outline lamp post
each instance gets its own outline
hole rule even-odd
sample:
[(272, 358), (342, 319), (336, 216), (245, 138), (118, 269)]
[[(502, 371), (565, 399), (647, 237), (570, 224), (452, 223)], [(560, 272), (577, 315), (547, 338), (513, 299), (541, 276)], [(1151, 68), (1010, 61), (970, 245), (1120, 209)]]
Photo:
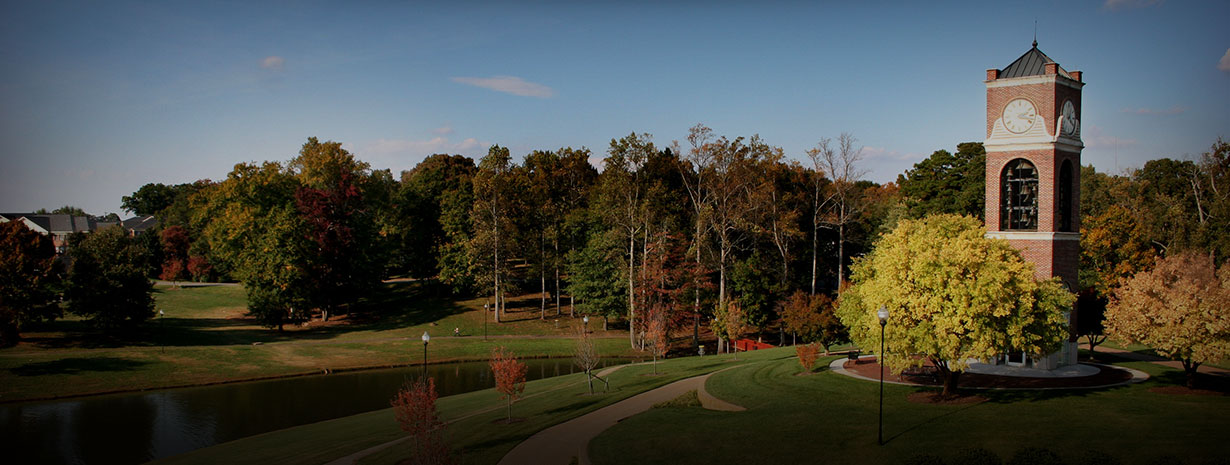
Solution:
[(422, 334), (421, 338), (424, 348), (423, 368), (423, 372), (424, 378), (427, 374), (427, 347), (430, 337), (427, 331)]
[(884, 338), (885, 328), (889, 314), (887, 308), (882, 304), (877, 313), (881, 330), (881, 349), (877, 357), (880, 373), (879, 413), (878, 430), (878, 444), (883, 446), (883, 396), (884, 374), (884, 356), (885, 348)]
[(484, 303), (484, 341), (487, 341), (487, 315), (489, 311), (490, 306), (490, 302)]
[(583, 329), (583, 333), (587, 333), (588, 331), (587, 327), (589, 319), (588, 315), (587, 315), (583, 317), (583, 322), (584, 326)]
[(159, 330), (160, 334), (161, 332), (160, 343), (160, 348), (162, 353), (165, 353), (165, 335), (164, 322), (163, 324), (165, 314), (161, 308), (158, 310)]

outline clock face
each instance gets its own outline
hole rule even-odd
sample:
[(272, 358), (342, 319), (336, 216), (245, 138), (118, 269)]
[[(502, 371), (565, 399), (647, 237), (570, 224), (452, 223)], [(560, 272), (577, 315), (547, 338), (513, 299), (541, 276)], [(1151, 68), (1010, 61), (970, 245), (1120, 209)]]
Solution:
[(1077, 120), (1074, 106), (1070, 100), (1064, 102), (1061, 112), (1062, 120), (1062, 133), (1066, 135), (1071, 135), (1075, 133)]
[(1034, 124), (1037, 115), (1036, 109), (1032, 103), (1025, 99), (1015, 99), (1007, 104), (1004, 109), (1002, 115), (1002, 120), (1005, 126), (1009, 131), (1019, 134), (1029, 130)]

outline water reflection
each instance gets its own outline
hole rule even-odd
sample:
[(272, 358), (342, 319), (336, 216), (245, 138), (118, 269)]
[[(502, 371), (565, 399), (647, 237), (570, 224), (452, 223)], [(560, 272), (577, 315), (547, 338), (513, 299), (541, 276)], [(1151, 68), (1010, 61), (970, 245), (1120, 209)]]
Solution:
[[(139, 463), (261, 433), (388, 407), (391, 398), (406, 380), (419, 376), (422, 365), (406, 368), (368, 371), (215, 386), (102, 396), (65, 401), (19, 404), (0, 406), (0, 436), (14, 442), (6, 448), (6, 463), (88, 464), (128, 464)], [(493, 387), (494, 383), (486, 362), (470, 362), (429, 366), (429, 374), (434, 377), (440, 395), (444, 396)], [(531, 380), (577, 372), (570, 359), (539, 359), (524, 361), (530, 366), (526, 376)], [(615, 359), (604, 364), (623, 363)]]

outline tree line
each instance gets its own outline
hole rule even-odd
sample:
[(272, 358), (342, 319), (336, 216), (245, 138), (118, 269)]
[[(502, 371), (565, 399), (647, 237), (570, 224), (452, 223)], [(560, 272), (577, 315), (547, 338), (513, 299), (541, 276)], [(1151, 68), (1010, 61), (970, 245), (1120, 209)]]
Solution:
[[(531, 151), (518, 163), (506, 147), (494, 146), (479, 160), (437, 153), (396, 177), (388, 170), (375, 170), (335, 142), (310, 138), (289, 162), (238, 163), (225, 179), (176, 185), (148, 184), (122, 199), (125, 211), (159, 217), (159, 231), (118, 241), (110, 247), (133, 247), (131, 268), (169, 280), (235, 280), (246, 285), (250, 313), (269, 328), (366, 309), (366, 297), (385, 277), (414, 277), (436, 292), (487, 297), (498, 322), (505, 317), (507, 295), (539, 294), (539, 316), (585, 314), (628, 330), (630, 344), (642, 348), (654, 338), (650, 330), (678, 333), (709, 327), (726, 340), (754, 331), (780, 339), (833, 342), (846, 338), (835, 312), (835, 298), (848, 276), (852, 258), (867, 254), (875, 240), (901, 221), (939, 213), (984, 216), (985, 154), (980, 143), (959, 143), (955, 154), (941, 149), (898, 177), (897, 183), (877, 184), (863, 179), (862, 152), (850, 133), (820, 140), (801, 161), (787, 159), (783, 150), (756, 136), (730, 138), (697, 124), (683, 140), (657, 145), (652, 135), (633, 133), (611, 141), (602, 155), (583, 147)], [(1226, 144), (1221, 141), (1199, 161), (1154, 160), (1134, 172), (1114, 176), (1082, 168), (1082, 289), (1101, 299), (1109, 295), (1114, 279), (1148, 267), (1153, 256), (1183, 249), (1208, 250), (1221, 264), (1230, 245), (1227, 223)], [(36, 321), (54, 317), (57, 311), (13, 311), (5, 298), (6, 321)], [(152, 306), (144, 309), (113, 321), (134, 324), (152, 315)]]

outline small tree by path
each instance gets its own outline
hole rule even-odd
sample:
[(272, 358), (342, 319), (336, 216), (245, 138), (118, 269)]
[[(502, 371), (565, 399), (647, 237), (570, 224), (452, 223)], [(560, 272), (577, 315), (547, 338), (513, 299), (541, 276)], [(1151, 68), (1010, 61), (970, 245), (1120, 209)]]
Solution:
[(604, 393), (609, 386), (606, 380), (593, 374), (593, 369), (599, 365), (600, 361), (600, 356), (597, 351), (593, 339), (589, 337), (587, 331), (581, 327), (580, 336), (577, 340), (577, 344), (574, 350), (574, 362), (586, 373), (590, 394), (594, 394), (593, 381), (596, 378), (605, 384)]
[(815, 343), (811, 343), (812, 344), (799, 345), (795, 347), (799, 361), (804, 370), (803, 374), (811, 374), (815, 363), (819, 355), (819, 346)]
[(413, 453), (406, 463), (418, 465), (458, 464), (444, 438), (444, 423), (440, 418), (435, 404), (438, 397), (433, 378), (419, 378), (413, 383), (407, 382), (391, 401), (395, 417), (400, 427), (410, 435)]
[(502, 394), (502, 398), (507, 400), (508, 422), (512, 422), (511, 406), (515, 399), (524, 391), (526, 384), (527, 365), (517, 360), (512, 352), (501, 346), (492, 350), (492, 359), (489, 364), (494, 374), (497, 391)]
[(748, 331), (748, 325), (746, 321), (745, 313), (742, 307), (736, 299), (732, 298), (716, 310), (714, 319), (711, 326), (715, 334), (722, 338), (726, 339), (733, 349), (734, 359), (737, 360), (737, 347), (733, 343), (741, 336)]
[(665, 358), (669, 350), (670, 346), (669, 327), (662, 317), (657, 317), (650, 321), (647, 333), (647, 338), (650, 345), (650, 351), (653, 357), (654, 375), (658, 374), (657, 365), (658, 358)]
[(1123, 280), (1107, 308), (1106, 321), (1107, 331), (1116, 337), (1148, 345), (1164, 356), (1180, 361), (1186, 373), (1189, 388), (1195, 385), (1197, 369), (1202, 363), (1215, 362), (1230, 356), (1230, 264), (1215, 269), (1212, 257), (1194, 253), (1179, 253), (1159, 260), (1152, 271), (1138, 273), (1130, 279)]

